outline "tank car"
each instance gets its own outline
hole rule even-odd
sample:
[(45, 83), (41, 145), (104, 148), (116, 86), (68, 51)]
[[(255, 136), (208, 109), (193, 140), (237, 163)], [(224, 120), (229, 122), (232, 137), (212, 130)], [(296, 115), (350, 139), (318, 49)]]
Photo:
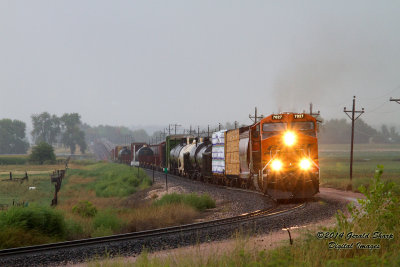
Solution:
[(149, 167), (154, 163), (154, 152), (147, 146), (143, 146), (137, 151), (135, 156), (136, 160), (137, 161), (139, 162), (139, 166), (148, 168)]
[(179, 172), (179, 156), (181, 151), (186, 145), (186, 143), (182, 143), (184, 142), (178, 144), (173, 148), (172, 148), (170, 152), (169, 163), (169, 171), (174, 174), (177, 175)]
[(121, 163), (126, 164), (130, 164), (131, 160), (131, 150), (127, 148), (129, 147), (124, 146), (118, 153), (118, 162)]
[(184, 156), (184, 168), (185, 172), (189, 177), (190, 178), (197, 179), (201, 177), (201, 154), (203, 150), (204, 152), (203, 148), (207, 146), (208, 142), (207, 141), (203, 142), (202, 138), (199, 140), (195, 139), (195, 145), (190, 148), (186, 153)]
[(192, 150), (192, 148), (196, 146), (196, 143), (194, 139), (193, 142), (188, 144), (182, 148), (179, 154), (178, 161), (178, 175), (182, 176), (186, 176), (187, 174), (185, 171), (185, 158), (188, 158), (187, 153), (190, 153), (190, 150)]

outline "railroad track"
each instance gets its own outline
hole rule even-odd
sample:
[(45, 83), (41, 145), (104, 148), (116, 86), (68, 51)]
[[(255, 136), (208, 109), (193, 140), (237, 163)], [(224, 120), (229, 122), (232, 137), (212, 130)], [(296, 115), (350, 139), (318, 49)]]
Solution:
[[(208, 183), (204, 181), (189, 178), (176, 175), (168, 173), (168, 177), (172, 177), (176, 179), (181, 179), (185, 181), (191, 181), (198, 182), (204, 184), (210, 184), (210, 185), (230, 190), (237, 191), (245, 192), (264, 196), (276, 203), (276, 200), (265, 194), (259, 191), (258, 191), (247, 189), (237, 187), (233, 187), (224, 185), (220, 185), (212, 183)], [(156, 177), (162, 180), (165, 173), (160, 171), (154, 170), (154, 172), (161, 176)], [(152, 175), (152, 169), (142, 168), (142, 169), (146, 171), (150, 178)]]
[(116, 235), (102, 237), (55, 243), (33, 246), (0, 250), (0, 264), (2, 258), (12, 256), (23, 256), (27, 254), (35, 254), (69, 248), (74, 248), (99, 244), (104, 245), (108, 243), (131, 240), (157, 237), (165, 235), (178, 234), (189, 232), (196, 232), (207, 229), (222, 226), (248, 222), (270, 217), (270, 218), (280, 216), (305, 207), (306, 203), (303, 203), (286, 209), (278, 210), (280, 206), (278, 205), (271, 208), (252, 212), (233, 217), (209, 221), (164, 228)]

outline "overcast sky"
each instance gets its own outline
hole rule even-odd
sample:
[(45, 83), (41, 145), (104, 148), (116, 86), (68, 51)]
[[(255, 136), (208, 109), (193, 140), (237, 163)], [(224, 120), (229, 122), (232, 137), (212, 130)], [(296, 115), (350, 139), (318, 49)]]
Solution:
[(400, 1), (185, 1), (52, 1), (0, 1), (0, 118), (20, 119), (30, 124), (30, 114), (46, 111), (59, 115), (68, 112), (80, 112), (83, 121), (93, 125), (103, 124), (118, 125), (166, 125), (170, 123), (201, 125), (237, 120), (243, 123), (250, 123), (248, 116), (256, 107), (265, 115), (281, 111), (303, 111), (312, 101), (325, 119), (344, 117), (343, 106), (351, 108), (352, 96), (357, 95), (357, 108), (365, 107), (366, 112), (362, 117), (368, 122), (378, 126), (381, 122), (400, 125), (400, 105), (389, 101), (390, 96), (400, 98)]

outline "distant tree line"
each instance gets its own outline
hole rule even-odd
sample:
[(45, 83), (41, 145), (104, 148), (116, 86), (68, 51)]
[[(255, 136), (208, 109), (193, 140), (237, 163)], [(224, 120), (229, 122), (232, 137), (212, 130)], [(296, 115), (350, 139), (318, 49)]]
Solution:
[(59, 143), (70, 149), (71, 154), (74, 154), (76, 150), (76, 145), (78, 145), (82, 153), (86, 153), (87, 145), (85, 138), (85, 132), (81, 129), (82, 125), (81, 118), (78, 113), (66, 113), (59, 117), (55, 115), (51, 115), (47, 112), (44, 112), (40, 114), (35, 114), (31, 116), (32, 120), (33, 129), (31, 133), (34, 143), (37, 144), (44, 142), (52, 145)]
[[(355, 137), (354, 142), (359, 144), (364, 143), (400, 143), (400, 136), (395, 127), (389, 127), (383, 124), (379, 130), (378, 130), (365, 123), (362, 119), (358, 119), (355, 123)], [(332, 119), (325, 122), (320, 126), (319, 141), (320, 143), (331, 144), (336, 144), (349, 143), (351, 139), (351, 124), (348, 120), (344, 119)]]
[[(77, 144), (83, 154), (86, 151), (88, 143), (98, 138), (105, 138), (116, 144), (128, 144), (131, 142), (146, 142), (158, 140), (163, 137), (164, 131), (157, 131), (150, 135), (144, 129), (132, 130), (126, 127), (111, 126), (107, 125), (91, 126), (81, 122), (81, 116), (77, 113), (67, 113), (59, 117), (52, 115), (47, 112), (31, 115), (33, 127), (31, 134), (35, 144), (45, 142), (51, 145), (58, 143), (63, 145), (69, 148), (72, 154), (75, 153)], [(26, 137), (26, 124), (20, 120), (2, 119), (0, 122), (0, 154), (25, 154), (29, 148), (29, 143)], [(355, 123), (355, 143), (400, 143), (400, 136), (395, 127), (389, 127), (383, 124), (380, 129), (376, 129), (365, 123), (362, 119), (358, 119)], [(349, 143), (351, 135), (351, 125), (349, 121), (345, 119), (332, 119), (324, 122), (320, 125), (319, 140), (320, 143), (331, 144)], [(221, 125), (221, 129), (235, 129), (235, 123), (229, 122)], [(210, 127), (210, 133), (219, 127), (214, 125)], [(192, 130), (197, 131), (194, 127)], [(236, 125), (241, 127), (244, 125)]]
[(85, 134), (86, 141), (90, 143), (95, 140), (101, 138), (106, 138), (111, 142), (115, 144), (129, 144), (132, 142), (148, 142), (151, 137), (150, 137), (146, 131), (142, 129), (136, 130), (132, 130), (124, 126), (111, 126), (107, 125), (91, 126), (87, 124), (83, 124), (81, 127)]

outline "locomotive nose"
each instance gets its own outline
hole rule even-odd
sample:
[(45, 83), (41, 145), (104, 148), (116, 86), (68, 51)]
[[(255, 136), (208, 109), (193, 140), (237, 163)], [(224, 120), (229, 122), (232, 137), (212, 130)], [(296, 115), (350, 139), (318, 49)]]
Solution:
[(294, 132), (288, 131), (283, 135), (284, 144), (288, 146), (291, 146), (295, 144), (296, 140), (296, 134)]

